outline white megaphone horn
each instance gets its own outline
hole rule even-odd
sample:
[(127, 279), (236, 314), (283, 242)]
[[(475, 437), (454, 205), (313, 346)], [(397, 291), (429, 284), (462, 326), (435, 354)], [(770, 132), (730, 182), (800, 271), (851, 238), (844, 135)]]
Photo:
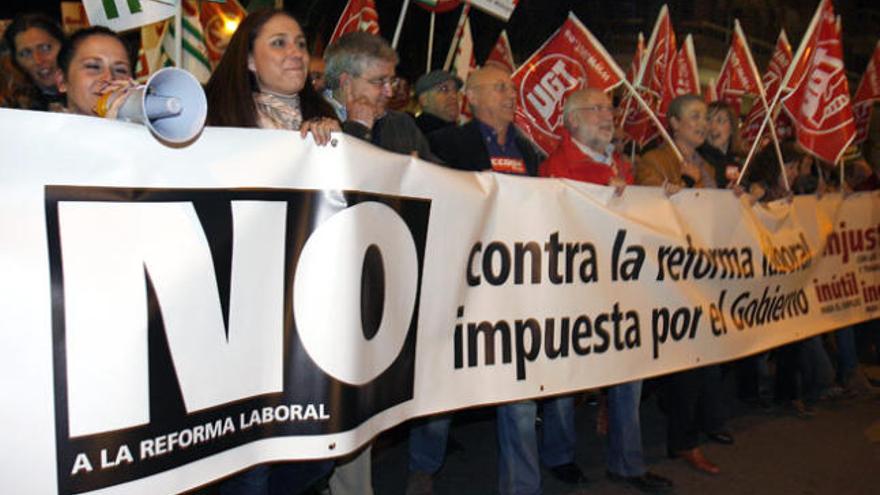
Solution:
[(120, 108), (116, 119), (141, 123), (147, 126), (154, 135), (161, 140), (174, 144), (185, 143), (195, 138), (201, 131), (205, 123), (207, 112), (207, 100), (201, 85), (192, 74), (185, 70), (171, 67), (167, 67), (156, 72), (148, 79), (147, 83), (132, 90)]

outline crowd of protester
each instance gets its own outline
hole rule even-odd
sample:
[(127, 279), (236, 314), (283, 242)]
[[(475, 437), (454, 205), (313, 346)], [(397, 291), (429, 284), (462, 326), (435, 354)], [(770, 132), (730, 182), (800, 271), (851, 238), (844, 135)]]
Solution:
[[(399, 56), (381, 37), (364, 33), (347, 34), (328, 47), (323, 59), (311, 58), (300, 22), (285, 11), (266, 10), (250, 14), (240, 25), (206, 87), (209, 125), (294, 130), (324, 146), (331, 141), (331, 132), (341, 131), (393, 152), (411, 154), (453, 169), (573, 179), (613, 187), (619, 196), (631, 185), (659, 186), (672, 196), (683, 188), (726, 188), (754, 203), (787, 199), (790, 195), (877, 190), (880, 166), (868, 163), (855, 148), (847, 151), (843, 170), (814, 159), (791, 140), (762, 148), (738, 182), (746, 152), (738, 131), (739, 119), (730, 106), (720, 102), (708, 104), (698, 95), (680, 95), (668, 107), (668, 122), (675, 147), (665, 142), (640, 154), (633, 165), (621, 151), (612, 97), (589, 87), (570, 94), (564, 103), (564, 129), (559, 147), (546, 158), (513, 124), (518, 98), (509, 72), (494, 64), (474, 70), (464, 82), (450, 72), (434, 71), (420, 77), (411, 88), (394, 75)], [(879, 332), (870, 321), (729, 363), (681, 371), (656, 380), (660, 407), (667, 413), (667, 447), (670, 458), (680, 458), (702, 473), (717, 474), (724, 470), (703, 455), (701, 433), (710, 441), (733, 446), (736, 440), (725, 425), (724, 373), (734, 372), (738, 399), (762, 411), (777, 408), (806, 419), (816, 414), (815, 404), (821, 400), (852, 397), (869, 389), (859, 369), (859, 349), (866, 360), (880, 364)], [(110, 116), (132, 86), (132, 52), (124, 39), (108, 29), (93, 26), (66, 37), (53, 20), (33, 14), (18, 16), (5, 32), (0, 75), (0, 107)], [(564, 483), (581, 484), (587, 480), (574, 458), (576, 430), (573, 395), (497, 405), (498, 459), (498, 489), (501, 494), (540, 494), (542, 466)], [(671, 490), (674, 482), (648, 470), (643, 456), (639, 408), (644, 384), (639, 380), (602, 389), (598, 429), (607, 439), (606, 476), (611, 480), (652, 494)], [(271, 479), (295, 480), (298, 489), (324, 482), (327, 494), (371, 494), (371, 445), (339, 460), (258, 466), (222, 482), (220, 493), (241, 494), (268, 493)], [(452, 413), (412, 421), (410, 433), (408, 494), (432, 494), (432, 478), (443, 466)], [(467, 98), (470, 121), (460, 125), (462, 96)], [(417, 107), (417, 117), (406, 111)]]

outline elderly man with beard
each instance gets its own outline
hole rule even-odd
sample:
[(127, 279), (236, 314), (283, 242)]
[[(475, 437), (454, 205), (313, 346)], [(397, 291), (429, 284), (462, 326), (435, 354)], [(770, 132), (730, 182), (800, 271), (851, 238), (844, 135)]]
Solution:
[[(535, 176), (540, 159), (538, 153), (513, 125), (516, 103), (516, 92), (507, 70), (489, 66), (471, 72), (466, 85), (466, 93), (474, 119), (464, 126), (444, 128), (429, 135), (432, 150), (450, 166), (461, 170), (480, 171), (486, 170), (517, 175)], [(548, 467), (552, 474), (564, 482), (575, 485), (587, 482), (586, 478), (574, 461), (574, 435), (564, 427), (573, 427), (574, 402), (571, 397), (543, 400), (543, 433), (540, 443), (536, 430), (537, 402), (531, 400), (497, 406), (498, 456), (498, 484), (501, 495), (535, 495), (541, 493), (541, 463)], [(407, 488), (407, 495), (432, 493), (431, 476), (440, 469), (445, 455), (447, 435), (451, 418), (447, 415), (427, 419), (410, 430), (410, 477)]]
[[(540, 165), (539, 174), (545, 177), (565, 178), (615, 187), (620, 195), (625, 185), (633, 183), (632, 167), (614, 147), (612, 140), (615, 131), (613, 119), (614, 111), (610, 98), (601, 90), (588, 88), (572, 93), (565, 102), (563, 118), (566, 131), (562, 141), (550, 156)], [(609, 387), (607, 398), (608, 410), (606, 475), (612, 481), (631, 485), (644, 492), (652, 493), (668, 491), (672, 488), (672, 481), (646, 470), (643, 456), (639, 414), (642, 380)], [(575, 427), (573, 423), (562, 429), (574, 435)]]

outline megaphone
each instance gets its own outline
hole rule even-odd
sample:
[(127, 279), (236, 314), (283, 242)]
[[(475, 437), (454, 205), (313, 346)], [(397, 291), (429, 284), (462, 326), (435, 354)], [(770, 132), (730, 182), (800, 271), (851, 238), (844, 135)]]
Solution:
[(145, 124), (158, 139), (174, 144), (186, 143), (196, 137), (204, 126), (207, 114), (207, 100), (201, 85), (192, 74), (183, 69), (168, 67), (155, 72), (148, 80), (146, 84), (133, 89), (122, 104), (116, 119)]

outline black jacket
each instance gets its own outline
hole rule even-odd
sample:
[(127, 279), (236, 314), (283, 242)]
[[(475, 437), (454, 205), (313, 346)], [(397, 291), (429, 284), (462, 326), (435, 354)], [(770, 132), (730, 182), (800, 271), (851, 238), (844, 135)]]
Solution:
[[(477, 120), (473, 120), (462, 126), (445, 128), (430, 134), (428, 138), (433, 152), (452, 168), (469, 171), (481, 171), (491, 169), (491, 161)], [(529, 140), (513, 127), (514, 135), (512, 136), (522, 156), (529, 176), (537, 176), (538, 167), (543, 158)]]
[(439, 159), (431, 153), (428, 142), (416, 124), (412, 116), (406, 113), (389, 110), (385, 115), (378, 119), (371, 130), (359, 123), (352, 121), (347, 121), (342, 124), (343, 132), (367, 141), (388, 151), (405, 154), (416, 152), (420, 158), (437, 163)]

